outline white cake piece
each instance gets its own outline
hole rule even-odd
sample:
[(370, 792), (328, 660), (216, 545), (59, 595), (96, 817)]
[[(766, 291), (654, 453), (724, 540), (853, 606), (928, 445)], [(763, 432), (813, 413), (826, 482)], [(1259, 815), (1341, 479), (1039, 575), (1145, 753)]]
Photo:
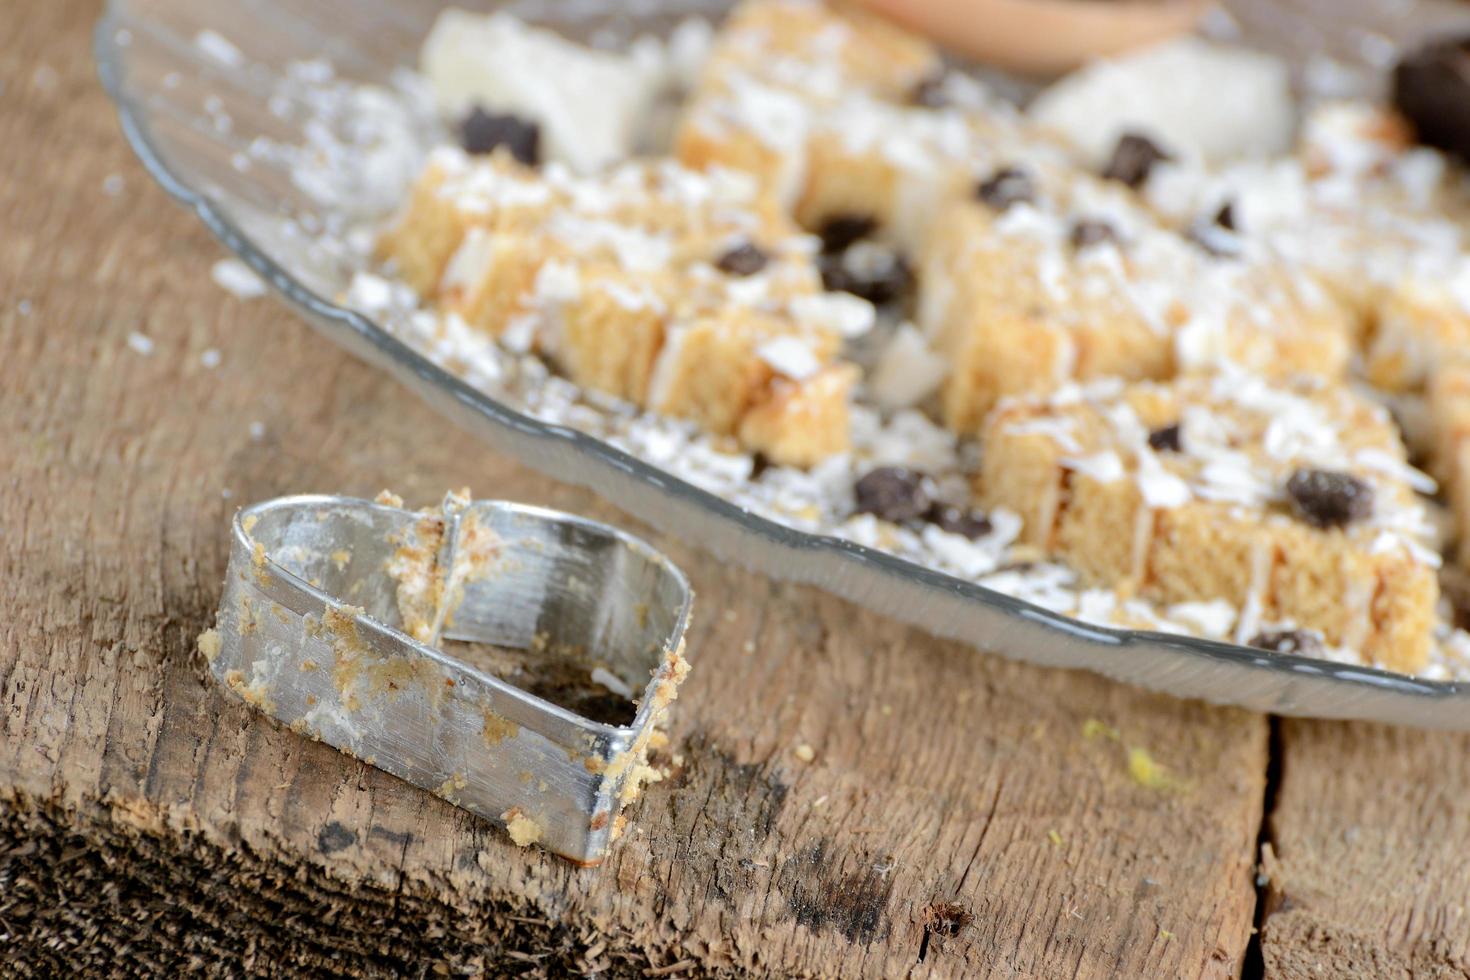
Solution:
[(641, 122), (651, 110), (664, 81), (662, 70), (645, 59), (590, 49), (566, 40), (548, 30), (533, 27), (505, 13), (482, 15), (452, 8), (441, 13), (421, 50), (420, 68), (429, 81), (440, 112), (455, 120), (477, 104), (492, 112), (509, 113), (535, 120), (542, 127), (542, 150), (547, 159), (561, 161), (579, 173), (590, 173), (629, 155), (638, 138)]
[(1057, 81), (1034, 100), (1027, 113), (1038, 124), (1070, 138), (1092, 166), (1103, 165), (1123, 132), (1144, 133), (1173, 155), (1211, 163), (1280, 153), (1288, 148), (1293, 133), (1293, 107), (1286, 64), (1261, 52), (1188, 37), (1172, 40), (1125, 57), (1098, 61)]

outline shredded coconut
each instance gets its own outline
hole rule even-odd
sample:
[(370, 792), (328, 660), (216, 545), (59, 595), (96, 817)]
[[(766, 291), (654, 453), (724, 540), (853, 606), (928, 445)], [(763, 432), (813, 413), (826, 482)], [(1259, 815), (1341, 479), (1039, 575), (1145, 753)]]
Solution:
[(225, 258), (215, 262), (211, 268), (211, 279), (219, 286), (238, 298), (247, 300), (264, 296), (268, 288), (263, 280), (241, 260), (234, 258)]

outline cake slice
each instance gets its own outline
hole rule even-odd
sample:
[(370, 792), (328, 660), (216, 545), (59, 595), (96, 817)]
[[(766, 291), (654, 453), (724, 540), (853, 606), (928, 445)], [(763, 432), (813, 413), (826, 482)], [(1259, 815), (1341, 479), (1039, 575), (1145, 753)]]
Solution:
[(1192, 375), (1164, 383), (1107, 381), (1004, 402), (986, 422), (979, 494), (987, 505), (1009, 508), (1023, 517), (1022, 540), (1072, 565), (1088, 583), (1165, 604), (1225, 599), (1238, 611), (1233, 633), (1240, 643), (1281, 630), (1312, 630), (1329, 645), (1358, 651), (1367, 662), (1410, 673), (1424, 665), (1431, 647), (1438, 590), (1431, 526), (1414, 488), (1432, 489), (1433, 483), (1408, 465), (1391, 421), (1382, 409), (1337, 386), (1308, 378), (1277, 382), (1229, 369), (1213, 375)]
[(990, 96), (976, 80), (945, 69), (935, 46), (895, 25), (845, 5), (797, 0), (746, 0), (720, 29), (711, 57), (682, 116), (676, 139), (676, 155), (691, 167), (723, 166), (751, 172), (808, 228), (818, 232), (832, 221), (860, 219), (870, 224), (869, 233), (915, 255), (931, 218), (951, 196), (963, 193), (977, 171), (994, 166), (1003, 157), (1065, 159), (1063, 148), (1025, 126), (1011, 106)]
[[(1388, 308), (1417, 304), (1399, 293), (1406, 287), (1414, 293), (1431, 283), (1453, 280), (1470, 244), (1470, 185), (1465, 184), (1463, 168), (1435, 150), (1413, 144), (1411, 128), (1391, 109), (1366, 103), (1332, 102), (1315, 107), (1305, 119), (1299, 144), (1292, 156), (1268, 160), (1247, 160), (1214, 169), (1174, 160), (1155, 167), (1140, 190), (1164, 223), (1184, 231), (1229, 208), (1238, 245), (1247, 253), (1294, 268), (1320, 282), (1354, 315), (1358, 330), (1368, 341)], [(1377, 368), (1390, 382), (1398, 385), (1392, 337), (1383, 350), (1390, 362)]]
[(1373, 328), (1364, 352), (1364, 371), (1370, 383), (1392, 393), (1424, 392), (1437, 368), (1470, 352), (1470, 254), (1454, 269), (1446, 269), (1441, 277), (1418, 276), (1405, 279), (1385, 290), (1375, 312)]
[(753, 173), (777, 199), (788, 205), (796, 201), (806, 180), (806, 143), (823, 113), (845, 99), (866, 96), (901, 102), (920, 82), (940, 69), (940, 57), (933, 45), (873, 15), (851, 7), (824, 4), (819, 0), (746, 0), (722, 23), (713, 49), (685, 109), (676, 138), (676, 155), (686, 164), (701, 169), (716, 165)]
[(434, 150), (397, 216), (377, 244), (378, 256), (392, 261), (400, 278), (422, 295), (431, 297), (451, 257), (473, 229), (505, 233), (534, 225), (553, 207), (556, 197), (551, 181), (539, 179), (530, 169), (510, 166), (508, 154), (501, 158), (506, 166), (480, 166), (475, 159), (456, 147), (446, 146)]
[(938, 83), (940, 91), (953, 92), (939, 103), (887, 102), (866, 96), (851, 96), (824, 113), (809, 133), (804, 148), (804, 180), (792, 205), (793, 213), (801, 226), (820, 232), (834, 222), (861, 216), (871, 223), (871, 237), (890, 242), (911, 256), (919, 254), (937, 216), (953, 201), (965, 198), (978, 181), (1005, 167), (1025, 165), (1037, 170), (1055, 170), (1066, 164), (1062, 149), (1028, 131), (1009, 109), (992, 103), (969, 78), (952, 74)]
[(1113, 376), (1136, 380), (1159, 379), (1228, 361), (1266, 374), (1309, 373), (1338, 378), (1345, 371), (1351, 351), (1351, 324), (1341, 307), (1311, 280), (1228, 252), (1228, 229), (1195, 241), (1162, 227), (1123, 190), (1082, 174), (1051, 168), (1009, 166), (977, 182), (968, 198), (952, 202), (935, 221), (918, 269), (923, 291), (917, 317), (935, 349), (950, 360), (951, 372), (942, 393), (945, 422), (958, 432), (974, 432), (994, 404), (1007, 395), (1050, 390), (1071, 381)]
[(778, 463), (808, 466), (847, 447), (848, 404), (857, 373), (839, 362), (843, 339), (872, 325), (873, 307), (851, 295), (825, 293), (814, 260), (816, 242), (800, 232), (747, 177), (723, 171), (693, 172), (671, 162), (636, 161), (599, 176), (582, 177), (554, 167), (540, 173), (500, 154), (474, 160), (442, 152), (431, 161), (404, 212), (379, 246), (389, 261), (418, 270), (416, 286), (440, 310), (518, 350), (535, 349), (581, 387), (602, 391), (663, 414), (692, 419), (712, 435), (731, 437)]

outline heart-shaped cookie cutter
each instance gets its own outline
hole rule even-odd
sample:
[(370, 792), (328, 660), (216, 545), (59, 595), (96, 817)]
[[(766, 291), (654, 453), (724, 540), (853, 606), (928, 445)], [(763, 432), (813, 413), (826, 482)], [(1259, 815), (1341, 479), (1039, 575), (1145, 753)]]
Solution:
[[(228, 575), (216, 627), (200, 639), (212, 675), (230, 690), (280, 721), (505, 827), (517, 844), (536, 843), (579, 864), (598, 864), (622, 827), (621, 811), (652, 773), (645, 753), (688, 668), (682, 645), (694, 596), (683, 573), (653, 547), (612, 526), (547, 509), (450, 493), (438, 511), (412, 512), (396, 504), (332, 496), (288, 496), (243, 509), (234, 519)], [(583, 690), (583, 705), (617, 700), (632, 719), (622, 724), (586, 716), (510, 682), (547, 661), (562, 664), (551, 690)]]

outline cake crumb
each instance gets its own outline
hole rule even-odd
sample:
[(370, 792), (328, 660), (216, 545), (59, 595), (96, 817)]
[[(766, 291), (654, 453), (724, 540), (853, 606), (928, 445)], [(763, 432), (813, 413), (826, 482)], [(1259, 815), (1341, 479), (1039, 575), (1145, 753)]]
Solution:
[(219, 632), (212, 627), (203, 631), (197, 638), (197, 646), (200, 652), (208, 662), (213, 662), (221, 652), (222, 642)]
[(1083, 723), (1082, 730), (1083, 737), (1090, 740), (1100, 737), (1104, 737), (1117, 742), (1121, 737), (1118, 729), (1095, 718), (1089, 718)]
[(796, 746), (793, 753), (798, 760), (804, 763), (810, 763), (814, 761), (816, 754), (814, 748), (809, 744), (803, 743)]
[(1128, 759), (1128, 771), (1131, 778), (1140, 785), (1152, 789), (1165, 789), (1174, 786), (1174, 781), (1165, 768), (1153, 758), (1148, 751), (1140, 747), (1134, 747), (1129, 750)]
[(501, 818), (506, 824), (506, 830), (512, 841), (517, 847), (527, 847), (539, 841), (543, 832), (542, 826), (534, 820), (526, 816), (517, 808), (513, 808), (501, 814)]
[(404, 506), (403, 499), (398, 495), (387, 489), (382, 489), (374, 499), (375, 503), (385, 506), (400, 508)]
[(1054, 828), (1048, 830), (1047, 835), (1049, 840), (1054, 846), (1059, 848), (1063, 846), (1063, 839), (1058, 830)]
[(153, 340), (147, 336), (137, 331), (132, 331), (127, 338), (127, 343), (130, 348), (137, 353), (144, 356), (148, 356), (153, 352), (155, 345)]

